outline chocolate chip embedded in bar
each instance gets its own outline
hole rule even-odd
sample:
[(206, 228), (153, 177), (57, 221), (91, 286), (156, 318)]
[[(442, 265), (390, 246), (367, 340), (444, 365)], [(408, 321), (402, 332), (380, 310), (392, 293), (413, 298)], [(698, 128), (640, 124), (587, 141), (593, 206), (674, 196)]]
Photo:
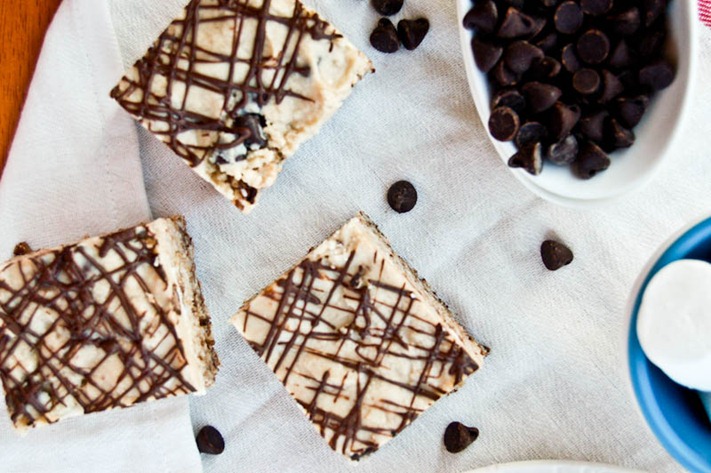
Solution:
[(188, 393), (202, 394), (213, 384), (219, 362), (213, 350), (210, 321), (194, 271), (192, 244), (182, 218), (159, 220), (101, 237), (89, 238), (75, 245), (40, 251), (17, 257), (0, 266), (0, 375), (11, 420), (18, 429), (53, 423), (65, 418)]
[(360, 79), (373, 69), (371, 62), (332, 26), (296, 0), (192, 0), (179, 18), (175, 20), (112, 91), (112, 96), (147, 129), (163, 141), (200, 175), (245, 213), (256, 203), (259, 192), (273, 184), (286, 158), (294, 154), (299, 145), (316, 134), (321, 125), (333, 115)]
[(333, 449), (354, 460), (374, 451), (393, 438), (436, 401), (454, 390), (481, 366), (488, 349), (477, 344), (454, 319), (451, 313), (409, 266), (395, 254), (385, 238), (364, 214), (359, 214), (308, 254), (301, 262), (246, 303), (232, 321), (238, 330), (273, 371), (300, 405), (319, 432)]

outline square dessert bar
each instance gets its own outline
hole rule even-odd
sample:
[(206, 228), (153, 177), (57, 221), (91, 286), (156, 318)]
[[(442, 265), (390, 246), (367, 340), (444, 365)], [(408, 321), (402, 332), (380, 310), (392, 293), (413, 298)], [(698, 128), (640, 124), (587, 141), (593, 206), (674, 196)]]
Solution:
[(246, 303), (231, 321), (282, 382), (332, 448), (354, 460), (377, 449), (395, 436), (438, 399), (454, 390), (481, 365), (489, 350), (476, 343), (453, 318), (449, 310), (407, 264), (393, 252), (385, 238), (365, 215), (359, 214), (312, 251), (297, 265)]
[(112, 91), (112, 96), (147, 129), (163, 141), (201, 176), (246, 213), (256, 202), (259, 191), (272, 185), (281, 169), (284, 160), (294, 154), (300, 144), (316, 134), (321, 125), (334, 114), (359, 80), (373, 69), (371, 62), (332, 26), (296, 0), (193, 0)]
[(52, 423), (65, 418), (188, 393), (202, 394), (213, 384), (219, 362), (213, 350), (210, 321), (194, 270), (192, 245), (182, 218), (159, 220), (105, 236), (85, 239), (78, 244), (21, 255), (0, 266), (0, 374), (11, 419), (17, 429)]

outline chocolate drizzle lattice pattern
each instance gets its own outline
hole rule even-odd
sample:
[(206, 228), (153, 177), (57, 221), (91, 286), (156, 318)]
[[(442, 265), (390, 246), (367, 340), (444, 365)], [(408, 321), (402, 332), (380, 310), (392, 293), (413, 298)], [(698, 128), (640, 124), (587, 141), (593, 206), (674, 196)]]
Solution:
[(329, 260), (309, 257), (247, 304), (234, 320), (236, 326), (305, 410), (312, 422), (333, 449), (355, 459), (373, 451), (396, 435), (439, 398), (454, 390), (469, 375), (480, 367), (457, 342), (445, 323), (423, 314), (425, 302), (405, 283), (397, 287), (383, 280), (390, 264), (389, 256), (377, 253), (367, 255), (359, 248), (352, 251), (343, 265)]
[(69, 413), (80, 414), (127, 406), (139, 402), (196, 391), (182, 374), (187, 364), (182, 344), (168, 315), (175, 307), (174, 293), (170, 292), (155, 250), (156, 241), (146, 227), (137, 227), (61, 249), (42, 252), (12, 260), (0, 270), (0, 372), (11, 417), (17, 427), (54, 422)]
[[(149, 123), (148, 128), (192, 166), (198, 166), (211, 152), (234, 148), (246, 142), (255, 132), (239, 120), (248, 105), (253, 104), (260, 108), (272, 100), (279, 104), (287, 97), (312, 100), (291, 90), (287, 84), (293, 74), (310, 75), (309, 67), (299, 62), (298, 48), (306, 34), (315, 40), (331, 41), (339, 37), (329, 24), (305, 9), (299, 1), (294, 2), (291, 16), (276, 15), (271, 0), (194, 0), (185, 8), (184, 17), (173, 22), (144, 57), (136, 65), (137, 77), (128, 76), (111, 94), (122, 106), (137, 118)], [(219, 105), (208, 113), (189, 103), (193, 94), (204, 94), (208, 101)], [(284, 44), (276, 45), (266, 43), (269, 28), (286, 28)], [(221, 43), (230, 45), (229, 50), (224, 50), (201, 37), (214, 32)], [(200, 134), (199, 142), (186, 142), (180, 135), (191, 131)]]

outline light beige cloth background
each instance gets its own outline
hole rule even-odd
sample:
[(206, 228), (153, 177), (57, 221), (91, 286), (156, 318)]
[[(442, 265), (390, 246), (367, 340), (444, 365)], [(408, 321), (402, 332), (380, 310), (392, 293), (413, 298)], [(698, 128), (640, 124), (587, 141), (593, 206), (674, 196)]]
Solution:
[[(193, 429), (212, 423), (224, 434), (227, 446), (223, 455), (201, 458), (205, 472), (384, 472), (388, 471), (457, 472), (499, 462), (552, 458), (597, 461), (657, 472), (682, 471), (658, 444), (637, 411), (629, 386), (624, 348), (628, 317), (626, 306), (635, 278), (659, 245), (678, 228), (711, 212), (711, 160), (708, 154), (711, 90), (699, 79), (689, 121), (661, 174), (645, 190), (598, 209), (582, 210), (559, 207), (534, 197), (513, 178), (491, 147), (469, 95), (460, 52), (454, 3), (444, 0), (408, 0), (400, 17), (427, 16), (433, 28), (419, 50), (386, 56), (371, 49), (366, 38), (378, 18), (366, 0), (307, 0), (372, 57), (378, 72), (357, 86), (351, 98), (317, 137), (302, 147), (250, 217), (241, 215), (157, 140), (132, 125), (106, 97), (123, 69), (133, 63), (186, 2), (182, 0), (65, 0), (49, 35), (0, 190), (0, 255), (9, 256), (16, 241), (27, 240), (37, 248), (139, 221), (147, 216), (146, 199), (154, 217), (184, 213), (196, 246), (197, 267), (212, 316), (222, 367), (215, 386), (203, 397), (189, 400)], [(242, 302), (296, 262), (308, 250), (360, 209), (365, 210), (391, 239), (394, 247), (426, 277), (470, 332), (493, 350), (483, 368), (457, 393), (441, 401), (383, 449), (354, 467), (328, 448), (281, 385), (227, 322)], [(22, 439), (12, 436), (5, 419), (0, 420), (0, 471), (65, 471), (201, 471), (183, 401), (164, 401), (133, 409), (72, 420)], [(555, 273), (546, 271), (537, 252), (541, 241), (552, 234), (568, 243), (577, 255), (573, 264)], [(451, 455), (441, 446), (444, 427), (454, 419), (481, 428), (481, 438), (463, 453)], [(403, 178), (414, 182), (421, 198), (413, 212), (401, 216), (388, 209), (384, 196), (390, 183)], [(703, 28), (699, 78), (711, 78), (711, 33)], [(88, 450), (96, 464), (81, 460)]]

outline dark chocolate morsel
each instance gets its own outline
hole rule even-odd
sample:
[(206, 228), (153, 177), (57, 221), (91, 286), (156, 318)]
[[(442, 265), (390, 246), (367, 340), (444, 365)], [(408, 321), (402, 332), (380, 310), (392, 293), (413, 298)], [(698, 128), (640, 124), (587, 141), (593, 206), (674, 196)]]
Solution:
[(490, 106), (492, 110), (502, 106), (508, 107), (515, 111), (519, 115), (525, 112), (526, 104), (525, 99), (521, 93), (515, 89), (508, 88), (499, 90), (493, 95)]
[(474, 57), (477, 66), (482, 72), (487, 73), (497, 64), (503, 53), (503, 48), (501, 47), (484, 41), (475, 36), (472, 40), (471, 44)]
[(216, 455), (220, 454), (224, 451), (225, 445), (224, 440), (220, 432), (215, 427), (209, 426), (204, 426), (199, 432), (196, 438), (198, 449), (201, 453)]
[(583, 25), (584, 15), (582, 9), (575, 1), (565, 1), (558, 6), (553, 16), (553, 20), (556, 30), (566, 35), (574, 34)]
[(448, 452), (453, 453), (458, 453), (462, 451), (472, 444), (479, 437), (479, 429), (472, 427), (468, 427), (458, 422), (452, 422), (447, 427), (444, 434), (444, 445)]
[(521, 125), (518, 133), (515, 139), (515, 143), (518, 149), (521, 149), (539, 142), (547, 141), (548, 133), (548, 129), (542, 123), (531, 121)]
[(562, 67), (559, 61), (551, 57), (545, 57), (541, 59), (534, 61), (529, 71), (531, 77), (535, 80), (544, 81), (552, 79), (556, 77), (560, 74)]
[(614, 111), (621, 124), (631, 129), (635, 127), (641, 120), (646, 110), (649, 103), (649, 98), (645, 95), (629, 98), (621, 98), (617, 100), (614, 106)]
[(586, 68), (578, 70), (573, 76), (572, 83), (574, 90), (583, 95), (588, 95), (593, 94), (598, 91), (601, 82), (599, 74), (593, 69)]
[(669, 86), (673, 82), (675, 75), (675, 70), (667, 61), (662, 59), (653, 62), (640, 69), (638, 76), (639, 83), (650, 88), (654, 91), (661, 90)]
[(266, 146), (267, 142), (266, 138), (264, 137), (261, 125), (261, 116), (256, 114), (245, 114), (237, 117), (234, 122), (233, 127), (237, 133), (244, 137), (244, 143), (247, 148), (257, 147), (262, 148)]
[(541, 31), (545, 24), (545, 20), (535, 18), (524, 13), (514, 7), (509, 7), (498, 31), (498, 36), (503, 39), (511, 39), (525, 37), (533, 37)]
[(558, 101), (550, 110), (549, 125), (550, 137), (551, 141), (558, 141), (569, 135), (580, 119), (581, 113), (581, 108), (577, 105), (568, 105)]
[(597, 143), (602, 143), (604, 139), (604, 124), (609, 115), (608, 111), (602, 110), (598, 111), (598, 112), (582, 117), (579, 122), (579, 129), (581, 134), (590, 141)]
[(646, 27), (650, 27), (663, 12), (666, 7), (666, 0), (643, 0), (643, 7), (644, 23)]
[(559, 88), (551, 85), (535, 81), (526, 83), (522, 88), (522, 91), (526, 99), (529, 109), (533, 113), (539, 113), (548, 109), (561, 97), (562, 93)]
[(546, 240), (541, 244), (540, 251), (542, 260), (546, 268), (551, 271), (555, 271), (571, 263), (575, 257), (572, 252), (565, 244), (552, 240)]
[(504, 60), (507, 67), (515, 73), (520, 74), (527, 71), (530, 68), (533, 61), (544, 57), (543, 51), (537, 47), (523, 40), (518, 40), (510, 44), (506, 49), (504, 53)]
[(397, 13), (403, 8), (404, 0), (371, 0), (371, 4), (374, 9), (380, 14), (385, 16), (389, 16), (393, 15)]
[(560, 0), (539, 0), (539, 1), (542, 5), (543, 6), (547, 8), (551, 8), (556, 6), (562, 1)]
[(629, 67), (632, 63), (632, 59), (629, 47), (626, 41), (624, 39), (619, 41), (613, 50), (609, 58), (609, 64), (612, 68), (619, 69), (623, 69)]
[(406, 213), (412, 210), (416, 205), (418, 198), (417, 190), (410, 182), (402, 180), (395, 183), (389, 188), (387, 195), (387, 201), (392, 209), (399, 213)]
[(491, 135), (496, 139), (500, 141), (511, 141), (517, 136), (520, 126), (519, 115), (509, 107), (501, 106), (493, 110), (490, 116), (488, 124)]
[(624, 87), (621, 81), (611, 72), (607, 70), (603, 70), (601, 74), (602, 78), (602, 91), (598, 101), (601, 103), (606, 103), (618, 96), (624, 91)]
[(551, 52), (557, 46), (558, 36), (556, 32), (552, 31), (546, 35), (536, 41), (535, 45), (545, 52), (547, 54)]
[(544, 157), (551, 162), (557, 165), (567, 165), (573, 162), (577, 158), (578, 152), (578, 142), (575, 136), (571, 134), (559, 142), (550, 145), (546, 148)]
[(542, 156), (541, 143), (534, 143), (518, 150), (509, 160), (508, 165), (512, 168), (522, 168), (532, 175), (538, 175), (542, 172), (543, 161)]
[(28, 243), (24, 242), (19, 242), (14, 248), (13, 252), (13, 256), (22, 256), (27, 254), (32, 253), (32, 250)]
[(572, 165), (572, 169), (575, 175), (582, 179), (590, 179), (600, 172), (606, 170), (610, 164), (610, 160), (607, 154), (598, 146), (591, 142), (583, 144), (579, 151), (578, 157)]
[(516, 74), (512, 71), (507, 68), (504, 61), (502, 60), (493, 68), (493, 76), (497, 83), (502, 86), (512, 86), (517, 84), (520, 78), (520, 76)]
[(408, 50), (414, 50), (420, 45), (429, 31), (430, 25), (429, 21), (425, 18), (421, 18), (414, 20), (403, 20), (399, 21), (397, 29), (398, 31), (398, 35), (403, 46)]
[(376, 27), (371, 34), (370, 38), (370, 42), (373, 47), (379, 51), (385, 53), (393, 53), (399, 50), (400, 44), (397, 31), (393, 23), (388, 18), (381, 18)]
[(607, 139), (605, 140), (606, 146), (609, 151), (632, 146), (635, 140), (635, 134), (630, 130), (625, 128), (614, 118), (609, 118), (607, 121)]
[(663, 49), (667, 34), (664, 28), (647, 31), (643, 36), (639, 43), (637, 49), (640, 56), (645, 59), (658, 56)]
[(474, 6), (465, 16), (463, 20), (463, 24), (465, 28), (474, 30), (478, 33), (486, 35), (494, 32), (498, 21), (498, 11), (495, 2), (491, 0), (485, 0), (483, 1), (477, 1)]
[(576, 50), (580, 59), (589, 64), (598, 64), (604, 61), (609, 56), (610, 44), (607, 35), (601, 31), (596, 29), (592, 29), (587, 31), (578, 38)]
[(584, 13), (593, 16), (597, 16), (602, 15), (610, 11), (613, 6), (613, 0), (580, 0), (581, 7)]
[(561, 63), (566, 70), (571, 73), (574, 73), (580, 69), (581, 65), (576, 53), (574, 44), (568, 44), (562, 48), (561, 53)]
[(637, 32), (641, 24), (640, 12), (637, 7), (632, 7), (625, 10), (608, 16), (607, 20), (611, 26), (611, 30), (617, 34), (623, 36), (629, 36)]

